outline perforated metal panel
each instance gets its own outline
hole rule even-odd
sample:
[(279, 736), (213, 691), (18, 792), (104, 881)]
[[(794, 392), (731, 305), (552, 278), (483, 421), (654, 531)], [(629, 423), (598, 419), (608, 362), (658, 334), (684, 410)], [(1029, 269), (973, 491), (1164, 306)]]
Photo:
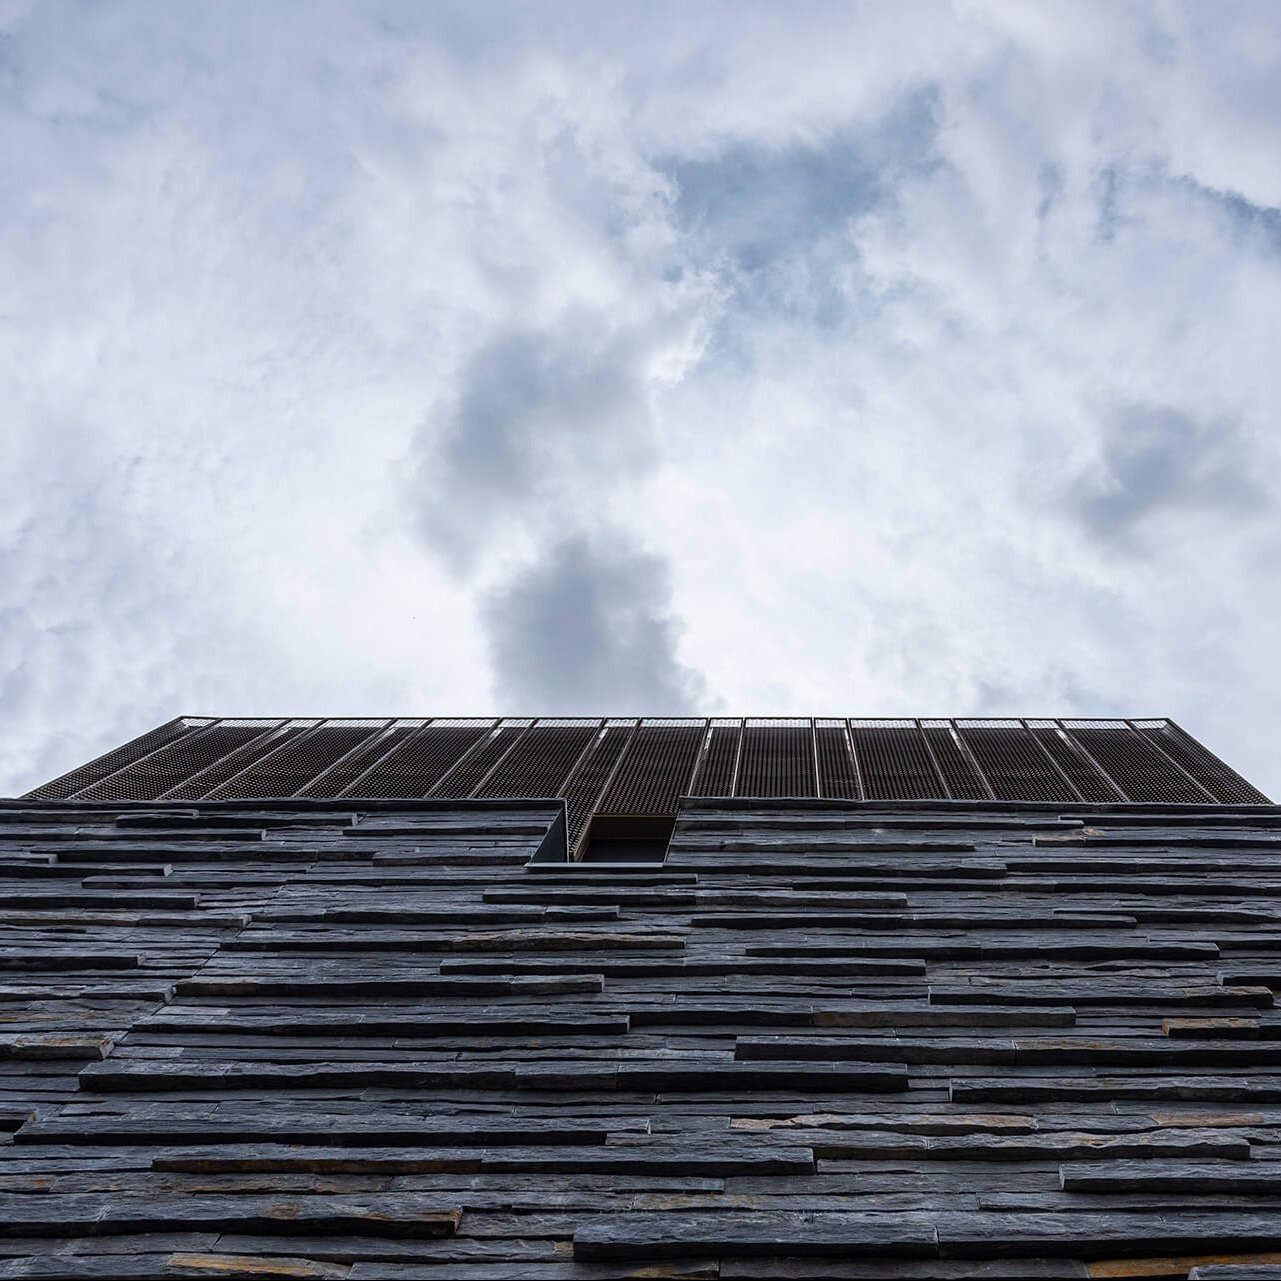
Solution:
[(690, 795), (702, 797), (732, 797), (735, 793), (735, 775), (740, 746), (742, 726), (740, 720), (727, 723), (713, 724), (690, 791)]
[(571, 771), (584, 751), (595, 738), (600, 726), (600, 720), (586, 721), (541, 721), (532, 727), (477, 791), (475, 795), (485, 798), (528, 797), (533, 798), (558, 796)]
[(166, 794), (223, 760), (258, 740), (263, 740), (282, 723), (276, 719), (214, 723), (201, 732), (185, 737), (154, 752), (82, 791), (78, 799), (95, 800), (151, 800)]
[(299, 794), (311, 781), (357, 746), (376, 737), (385, 722), (350, 722), (346, 724), (321, 725), (293, 739), (234, 776), (209, 793), (209, 799), (228, 799), (291, 796)]
[(1082, 800), (1088, 802), (1105, 802), (1124, 799), (1119, 790), (1073, 742), (1052, 722), (1032, 722), (1029, 726), (1029, 733), (1067, 778)]
[(989, 727), (960, 722), (957, 730), (982, 769), (997, 799), (1016, 801), (1076, 801), (1080, 798), (1039, 745), (1032, 733), (1014, 721), (1011, 726)]
[(913, 721), (873, 722), (851, 721), (851, 736), (858, 759), (867, 799), (926, 799), (946, 797), (947, 793), (919, 730)]
[(1219, 802), (1248, 804), (1269, 803), (1264, 795), (1175, 724), (1167, 721), (1134, 722), (1136, 730), (1185, 770)]
[(27, 793), (30, 799), (66, 799), (132, 765), (166, 744), (182, 740), (189, 740), (211, 721), (189, 718), (177, 718)]
[(989, 799), (991, 793), (972, 760), (962, 748), (949, 723), (945, 721), (922, 721), (922, 732), (952, 799)]
[(749, 720), (744, 728), (736, 795), (748, 797), (804, 797), (817, 795), (817, 786), (811, 721), (807, 720), (780, 720)]
[(1214, 799), (1209, 792), (1178, 770), (1169, 759), (1149, 742), (1123, 723), (1105, 729), (1088, 722), (1063, 722), (1068, 732), (1107, 773), (1129, 800), (1140, 802), (1203, 803)]
[(566, 785), (564, 793), (567, 811), (568, 846), (571, 851), (576, 850), (602, 795), (621, 759), (634, 732), (634, 723), (611, 723), (588, 750)]
[(819, 794), (824, 797), (844, 799), (860, 799), (861, 793), (847, 728), (843, 721), (821, 720), (815, 722), (815, 742), (819, 781)]
[(493, 722), (478, 720), (463, 723), (433, 722), (380, 758), (350, 784), (340, 795), (353, 797), (422, 798), (470, 751), (484, 738)]
[(405, 743), (408, 738), (419, 731), (426, 721), (397, 721), (392, 727), (374, 733), (324, 771), (299, 791), (298, 796), (317, 798), (334, 798), (340, 796), (346, 788), (378, 762)]
[(28, 794), (34, 799), (133, 800), (330, 796), (385, 798), (566, 796), (573, 822), (586, 823), (586, 804), (612, 816), (673, 817), (680, 795), (859, 798), (904, 801), (942, 799), (1101, 803), (1119, 801), (1267, 804), (1262, 794), (1177, 726), (1165, 720), (865, 719), (836, 719), (625, 719), (602, 722), (587, 718), (548, 719), (312, 720), (179, 718)]
[(463, 759), (432, 789), (430, 794), (435, 797), (461, 799), (470, 797), (504, 758), (528, 732), (531, 722), (527, 721), (505, 721), (485, 740)]
[(192, 775), (185, 781), (163, 794), (163, 799), (202, 799), (242, 770), (310, 729), (316, 723), (291, 721), (280, 724), (255, 737), (237, 750), (229, 752), (201, 771)]
[(646, 721), (637, 729), (599, 808), (599, 813), (614, 815), (675, 815), (678, 798), (687, 793), (704, 733), (704, 723), (667, 723)]

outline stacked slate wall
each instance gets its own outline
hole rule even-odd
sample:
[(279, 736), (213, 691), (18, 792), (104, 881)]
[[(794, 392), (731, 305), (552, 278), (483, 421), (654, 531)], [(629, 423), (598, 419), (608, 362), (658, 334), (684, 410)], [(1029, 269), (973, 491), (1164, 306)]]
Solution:
[(1281, 1023), (1272, 1005), (1281, 977), (1281, 814), (1274, 808), (1085, 807), (687, 801), (663, 866), (535, 864), (561, 848), (563, 811), (541, 804), (204, 803), (174, 807), (11, 804), (0, 817), (0, 1277), (621, 1278), (1177, 1277), (1281, 1262)]

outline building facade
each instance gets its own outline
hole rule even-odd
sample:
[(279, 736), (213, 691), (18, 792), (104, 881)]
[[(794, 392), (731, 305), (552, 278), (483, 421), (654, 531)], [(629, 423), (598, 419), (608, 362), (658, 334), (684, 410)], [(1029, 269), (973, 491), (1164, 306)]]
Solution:
[(1281, 903), (1281, 811), (1170, 721), (229, 721), (184, 717), (0, 809), (5, 1032), (0, 1037), (0, 1277), (697, 1278), (1281, 1277)]

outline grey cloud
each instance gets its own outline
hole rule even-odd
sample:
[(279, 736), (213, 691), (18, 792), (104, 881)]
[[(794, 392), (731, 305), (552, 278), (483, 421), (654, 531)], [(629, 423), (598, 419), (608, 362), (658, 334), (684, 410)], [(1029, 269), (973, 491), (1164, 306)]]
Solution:
[(664, 562), (615, 536), (593, 538), (575, 534), (552, 547), (544, 557), (489, 595), (482, 609), (497, 694), (504, 707), (543, 713), (573, 714), (628, 711), (646, 714), (679, 714), (697, 710), (703, 694), (702, 679), (676, 658), (678, 627), (670, 613), (668, 571)]
[(556, 507), (558, 519), (564, 519), (565, 509), (608, 484), (612, 475), (636, 475), (651, 451), (645, 365), (653, 342), (651, 335), (628, 332), (608, 334), (600, 317), (578, 317), (552, 331), (503, 331), (476, 352), (461, 373), (458, 391), (442, 424), (428, 423), (420, 436), (412, 484), (414, 501), (421, 504), (418, 522), (423, 537), (457, 570), (470, 569), (477, 555), (505, 523), (525, 524)]
[(1187, 175), (1171, 175), (1163, 166), (1144, 174), (1129, 173), (1116, 165), (1108, 165), (1100, 171), (1094, 184), (1098, 207), (1097, 236), (1102, 241), (1113, 242), (1123, 225), (1138, 226), (1138, 220), (1127, 209), (1137, 190), (1142, 195), (1162, 188), (1184, 194), (1219, 218), (1227, 238), (1235, 248), (1272, 255), (1281, 252), (1281, 207), (1252, 202), (1236, 191), (1218, 189), (1199, 182)]
[(1144, 529), (1162, 516), (1194, 510), (1236, 519), (1257, 514), (1271, 505), (1270, 493), (1253, 477), (1250, 445), (1238, 424), (1200, 421), (1179, 409), (1131, 404), (1116, 411), (1105, 424), (1105, 438), (1100, 469), (1073, 482), (1068, 495), (1068, 513), (1090, 537), (1121, 550), (1138, 551)]
[(1233, 233), (1245, 244), (1254, 244), (1271, 253), (1281, 252), (1281, 208), (1256, 204), (1235, 192), (1218, 191), (1185, 177), (1179, 180), (1179, 185), (1193, 192), (1221, 210), (1226, 216)]
[(1098, 205), (1096, 235), (1100, 241), (1110, 243), (1114, 241), (1122, 221), (1121, 196), (1122, 178), (1116, 166), (1109, 165), (1103, 168), (1098, 175), (1094, 184)]

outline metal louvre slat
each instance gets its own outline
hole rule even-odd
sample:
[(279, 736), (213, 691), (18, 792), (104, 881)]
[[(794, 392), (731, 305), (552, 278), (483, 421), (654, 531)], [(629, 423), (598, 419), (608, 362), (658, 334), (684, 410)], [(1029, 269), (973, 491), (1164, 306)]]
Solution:
[(502, 725), (485, 741), (460, 761), (430, 792), (430, 796), (454, 799), (468, 798), (498, 764), (529, 730), (527, 725)]
[(299, 797), (316, 798), (334, 798), (340, 796), (346, 787), (378, 761), (400, 746), (411, 735), (418, 732), (419, 726), (396, 726), (388, 729), (378, 730), (346, 755), (338, 759), (297, 793)]
[(735, 788), (735, 775), (742, 730), (741, 723), (730, 726), (712, 726), (708, 742), (690, 791), (691, 796), (704, 797), (733, 797)]
[(860, 794), (850, 743), (844, 727), (832, 727), (816, 726), (815, 731), (815, 744), (817, 756), (820, 795), (826, 798), (845, 799), (858, 799)]
[(349, 726), (339, 724), (318, 726), (305, 735), (297, 738), (227, 781), (209, 794), (209, 799), (227, 799), (296, 796), (310, 781), (366, 740), (376, 737), (378, 730), (367, 725)]
[(203, 799), (239, 772), (308, 730), (311, 726), (282, 725), (262, 732), (238, 749), (226, 753), (200, 772), (192, 775), (183, 782), (164, 793), (156, 799), (185, 800)]
[(345, 797), (422, 798), (488, 733), (492, 722), (469, 726), (452, 726), (428, 725), (380, 757), (338, 794)]
[[(57, 800), (71, 798), (91, 786), (105, 779), (167, 744), (189, 738), (201, 732), (207, 723), (195, 726), (182, 718), (176, 718), (65, 774), (26, 793), (24, 799)], [(140, 797), (136, 799), (153, 799), (150, 797)]]
[(817, 795), (812, 730), (808, 724), (803, 727), (755, 725), (750, 722), (744, 727), (742, 752), (736, 789), (737, 795), (747, 797), (811, 797)]
[(927, 744), (944, 779), (948, 795), (954, 799), (987, 799), (991, 794), (974, 765), (962, 750), (949, 727), (937, 726), (923, 726), (922, 731)]
[(1202, 803), (1211, 798), (1208, 792), (1176, 769), (1166, 757), (1137, 733), (1122, 723), (1116, 728), (1090, 728), (1073, 725), (1064, 726), (1068, 732), (1099, 764), (1122, 791), (1125, 799), (1136, 802)]
[(632, 725), (622, 726), (608, 726), (587, 753), (565, 785), (563, 793), (566, 803), (569, 850), (573, 853), (586, 829), (603, 791), (607, 785), (634, 732)]
[(1124, 799), (1119, 790), (1107, 779), (1075, 744), (1064, 737), (1057, 728), (1034, 726), (1028, 729), (1032, 737), (1064, 774), (1085, 802), (1107, 802)]
[(1233, 804), (1270, 804), (1269, 799), (1223, 762), (1178, 727), (1168, 721), (1159, 726), (1137, 725), (1136, 730), (1190, 774), (1219, 802)]
[(508, 754), (476, 793), (481, 798), (548, 797), (559, 795), (567, 778), (584, 751), (599, 731), (600, 721), (591, 721), (575, 726), (553, 725), (535, 725), (523, 738), (515, 749)]
[(614, 815), (675, 815), (678, 797), (687, 794), (704, 731), (702, 724), (667, 726), (644, 722), (636, 731), (599, 808), (599, 813)]
[(278, 725), (278, 721), (264, 721), (248, 724), (215, 724), (205, 730), (168, 745), (80, 793), (82, 799), (107, 800), (155, 800), (200, 774), (232, 753), (242, 750)]
[(851, 736), (860, 764), (867, 799), (929, 799), (946, 798), (947, 793), (919, 731), (915, 726), (862, 728), (852, 723)]
[(1038, 745), (1031, 732), (1021, 728), (959, 727), (958, 732), (977, 761), (997, 799), (1015, 801), (1075, 801), (1079, 798)]

